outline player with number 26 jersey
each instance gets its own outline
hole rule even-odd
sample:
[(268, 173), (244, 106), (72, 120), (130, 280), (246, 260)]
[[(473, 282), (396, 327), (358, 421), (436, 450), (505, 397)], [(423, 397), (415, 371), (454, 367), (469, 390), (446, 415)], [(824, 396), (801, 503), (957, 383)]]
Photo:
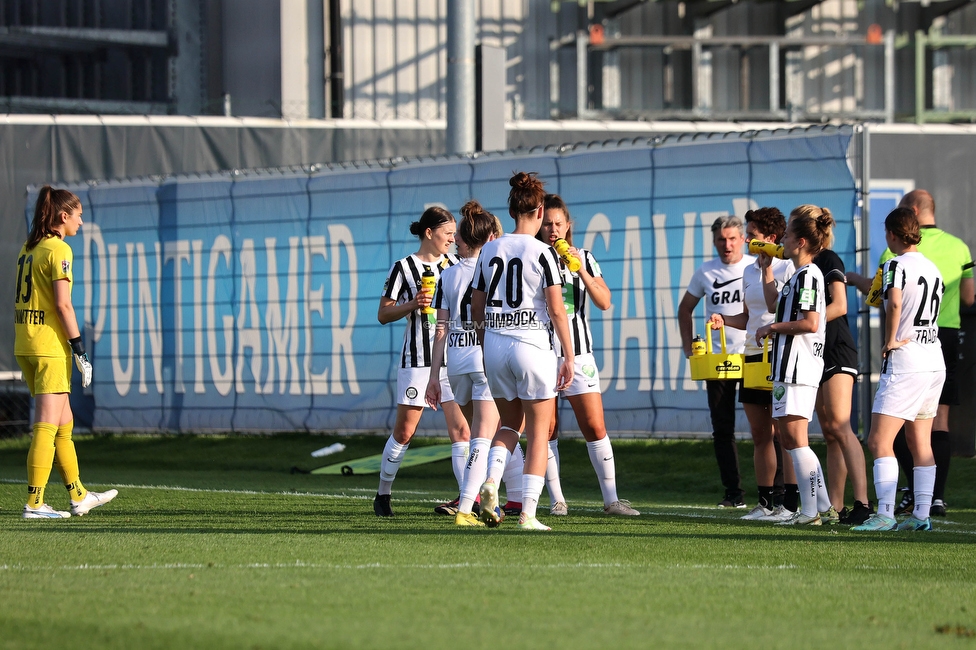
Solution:
[(944, 287), (941, 275), (936, 266), (920, 252), (908, 252), (887, 261), (884, 265), (882, 275), (882, 294), (887, 297), (889, 289), (896, 287), (901, 290), (902, 304), (895, 339), (910, 341), (903, 346), (888, 352), (882, 365), (882, 374), (900, 374), (912, 372), (923, 372), (944, 370), (945, 366), (938, 334), (939, 329), (937, 324)]

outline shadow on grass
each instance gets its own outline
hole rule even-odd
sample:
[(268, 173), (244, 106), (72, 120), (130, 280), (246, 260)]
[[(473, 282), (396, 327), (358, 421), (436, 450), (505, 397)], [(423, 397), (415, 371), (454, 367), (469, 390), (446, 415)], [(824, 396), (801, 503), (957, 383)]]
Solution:
[[(267, 535), (328, 536), (349, 534), (379, 537), (439, 537), (477, 534), (479, 540), (491, 535), (541, 541), (551, 537), (590, 539), (652, 540), (656, 539), (734, 542), (811, 542), (819, 540), (827, 544), (848, 544), (876, 540), (880, 543), (919, 544), (934, 546), (958, 545), (973, 546), (972, 534), (941, 530), (929, 533), (898, 532), (876, 533), (861, 533), (833, 527), (775, 530), (742, 525), (753, 532), (715, 531), (675, 532), (675, 526), (715, 526), (715, 522), (703, 523), (668, 520), (656, 521), (647, 519), (627, 520), (625, 525), (646, 530), (606, 530), (604, 523), (571, 522), (564, 525), (574, 530), (557, 529), (549, 533), (530, 534), (505, 525), (497, 529), (461, 528), (451, 525), (446, 517), (440, 518), (444, 528), (429, 528), (435, 520), (427, 518), (414, 519), (425, 526), (405, 527), (396, 520), (381, 520), (371, 515), (351, 516), (341, 513), (333, 515), (336, 526), (331, 525), (328, 515), (309, 516), (307, 512), (283, 510), (274, 514), (256, 515), (252, 512), (225, 512), (226, 527), (219, 520), (201, 524), (200, 518), (216, 519), (196, 511), (171, 511), (170, 516), (194, 518), (192, 524), (180, 525), (127, 524), (116, 517), (112, 523), (107, 522), (91, 525), (86, 522), (68, 523), (55, 527), (31, 526), (31, 534), (75, 534), (122, 535), (135, 534), (170, 535)], [(159, 517), (159, 512), (126, 512), (125, 517)], [(288, 525), (260, 526), (279, 517), (293, 521)], [(242, 517), (251, 519), (256, 527), (243, 529), (240, 523)], [(601, 530), (578, 530), (583, 526)], [(614, 520), (614, 525), (618, 527), (625, 522)]]

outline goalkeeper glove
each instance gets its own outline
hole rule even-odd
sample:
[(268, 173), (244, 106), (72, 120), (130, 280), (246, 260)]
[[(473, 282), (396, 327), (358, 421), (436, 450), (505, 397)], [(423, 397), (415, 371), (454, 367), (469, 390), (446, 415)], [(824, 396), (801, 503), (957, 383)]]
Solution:
[(92, 365), (86, 352), (80, 336), (68, 341), (71, 347), (75, 363), (82, 377), (82, 385), (84, 389), (91, 384), (92, 378)]

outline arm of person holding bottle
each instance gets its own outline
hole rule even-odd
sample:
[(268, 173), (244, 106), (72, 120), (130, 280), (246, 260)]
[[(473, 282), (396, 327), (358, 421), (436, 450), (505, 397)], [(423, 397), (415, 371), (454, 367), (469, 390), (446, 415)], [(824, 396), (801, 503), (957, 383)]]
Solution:
[(602, 311), (606, 311), (611, 305), (611, 291), (602, 277), (591, 275), (588, 270), (586, 262), (578, 249), (572, 247), (568, 250), (573, 256), (580, 260), (580, 267), (577, 273), (581, 280), (588, 296), (593, 305)]
[(413, 311), (427, 307), (431, 304), (433, 296), (431, 292), (419, 291), (414, 298), (401, 304), (385, 296), (381, 297), (377, 316), (378, 320), (381, 324), (388, 324), (404, 318)]

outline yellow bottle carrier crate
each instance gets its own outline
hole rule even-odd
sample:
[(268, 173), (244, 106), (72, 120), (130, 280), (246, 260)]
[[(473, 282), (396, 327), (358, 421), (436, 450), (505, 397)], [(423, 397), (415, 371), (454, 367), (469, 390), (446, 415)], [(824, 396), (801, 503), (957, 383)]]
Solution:
[(764, 341), (762, 361), (752, 362), (745, 362), (743, 372), (743, 387), (751, 389), (762, 390), (772, 390), (771, 365), (768, 358), (770, 341), (771, 337), (767, 336)]
[(724, 327), (719, 328), (721, 345), (721, 353), (713, 353), (711, 331), (712, 323), (706, 320), (705, 327), (706, 334), (703, 346), (700, 339), (693, 341), (692, 348), (693, 354), (690, 358), (692, 380), (710, 380), (741, 379), (743, 375), (744, 358), (742, 354), (733, 354), (727, 353), (726, 339)]

